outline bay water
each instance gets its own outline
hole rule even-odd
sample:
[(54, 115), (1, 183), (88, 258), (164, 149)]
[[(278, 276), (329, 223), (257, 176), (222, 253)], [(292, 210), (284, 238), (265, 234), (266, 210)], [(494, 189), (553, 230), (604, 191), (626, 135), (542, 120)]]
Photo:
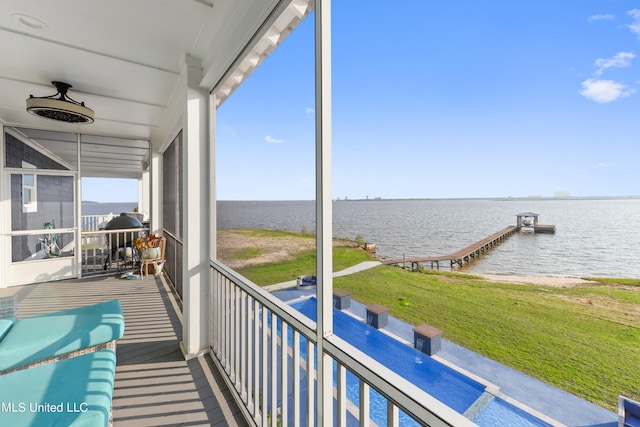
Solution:
[[(516, 215), (523, 212), (539, 213), (539, 223), (556, 225), (555, 234), (516, 233), (471, 263), (462, 267), (457, 271), (479, 274), (573, 277), (640, 277), (638, 258), (640, 254), (640, 198), (565, 199), (545, 198), (522, 199), (439, 199), (417, 200), (340, 200), (333, 202), (333, 233), (335, 237), (361, 238), (367, 242), (376, 244), (376, 254), (383, 258), (422, 257), (445, 255), (455, 252), (508, 226), (516, 224)], [(313, 201), (219, 201), (217, 219), (219, 228), (263, 228), (315, 232), (315, 209)], [(440, 267), (448, 269), (448, 262), (443, 262)]]
[[(479, 274), (573, 277), (619, 277), (640, 278), (640, 198), (505, 199), (359, 200), (338, 200), (333, 203), (333, 236), (352, 239), (361, 238), (367, 242), (376, 244), (376, 255), (382, 258), (423, 257), (445, 255), (455, 252), (508, 226), (516, 224), (516, 215), (523, 212), (539, 213), (539, 223), (556, 225), (555, 234), (516, 233), (503, 242), (458, 271)], [(313, 201), (218, 201), (217, 219), (219, 228), (261, 228), (315, 232), (315, 206)], [(83, 203), (83, 214), (102, 214), (132, 211), (138, 203)], [(448, 269), (448, 262), (441, 262), (441, 269)]]
[(138, 202), (99, 202), (101, 203), (93, 202), (82, 202), (82, 215), (104, 215), (111, 214), (118, 215), (123, 212), (133, 212), (136, 207), (138, 206)]

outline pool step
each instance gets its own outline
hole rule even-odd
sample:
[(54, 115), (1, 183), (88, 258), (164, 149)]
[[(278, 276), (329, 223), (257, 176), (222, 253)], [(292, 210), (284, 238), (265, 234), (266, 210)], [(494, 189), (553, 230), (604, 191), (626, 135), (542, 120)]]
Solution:
[(473, 421), (487, 406), (488, 404), (492, 402), (495, 397), (494, 395), (485, 391), (464, 413), (463, 415), (467, 418)]

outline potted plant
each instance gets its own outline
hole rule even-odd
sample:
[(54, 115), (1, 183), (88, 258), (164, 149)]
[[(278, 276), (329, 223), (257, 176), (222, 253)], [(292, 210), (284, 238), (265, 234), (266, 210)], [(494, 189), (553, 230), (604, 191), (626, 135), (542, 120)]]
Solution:
[(156, 234), (151, 233), (149, 237), (141, 238), (137, 238), (134, 242), (135, 247), (137, 248), (141, 255), (142, 259), (156, 259), (160, 257), (160, 253), (159, 240)]

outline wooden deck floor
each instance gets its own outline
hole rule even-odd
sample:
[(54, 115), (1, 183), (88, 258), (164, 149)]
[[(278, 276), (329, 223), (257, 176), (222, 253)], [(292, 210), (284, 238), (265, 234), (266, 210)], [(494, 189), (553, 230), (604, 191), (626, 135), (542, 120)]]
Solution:
[(247, 425), (225, 386), (209, 355), (202, 356), (186, 362), (179, 347), (182, 328), (180, 306), (164, 282), (154, 276), (147, 276), (141, 280), (124, 280), (113, 278), (94, 278), (83, 280), (71, 280), (16, 287), (0, 290), (0, 296), (17, 295), (19, 318), (110, 300), (117, 298), (122, 302), (125, 319), (125, 336), (118, 342), (116, 376), (113, 400), (113, 419), (115, 427), (126, 426), (242, 426)]

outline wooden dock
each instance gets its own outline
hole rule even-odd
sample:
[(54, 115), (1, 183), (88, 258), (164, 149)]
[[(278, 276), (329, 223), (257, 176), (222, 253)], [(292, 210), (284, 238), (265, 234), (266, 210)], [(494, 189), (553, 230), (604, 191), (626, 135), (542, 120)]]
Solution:
[(462, 266), (465, 262), (467, 263), (483, 254), (504, 241), (508, 237), (517, 232), (519, 227), (515, 226), (509, 226), (502, 230), (495, 233), (452, 254), (432, 257), (407, 258), (382, 260), (381, 263), (389, 265), (401, 265), (405, 267), (409, 263), (413, 269), (420, 269), (422, 264), (430, 263), (432, 269), (435, 267), (439, 269), (441, 261), (449, 261), (452, 268), (456, 264)]

